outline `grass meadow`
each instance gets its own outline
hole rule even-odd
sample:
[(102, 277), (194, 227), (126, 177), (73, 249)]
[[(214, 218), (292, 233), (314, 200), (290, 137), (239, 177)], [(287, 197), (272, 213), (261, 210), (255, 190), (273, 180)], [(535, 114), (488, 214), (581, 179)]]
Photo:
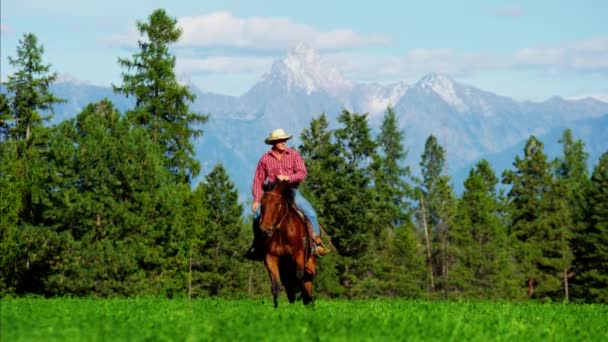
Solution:
[(419, 301), (402, 299), (362, 300), (338, 300), (320, 299), (312, 307), (304, 307), (300, 302), (290, 305), (282, 299), (277, 310), (273, 308), (271, 299), (255, 300), (197, 299), (190, 301), (183, 299), (137, 298), (125, 299), (17, 298), (5, 298), (0, 301), (0, 340), (4, 342), (15, 341), (608, 341), (608, 306), (596, 305), (520, 303)]

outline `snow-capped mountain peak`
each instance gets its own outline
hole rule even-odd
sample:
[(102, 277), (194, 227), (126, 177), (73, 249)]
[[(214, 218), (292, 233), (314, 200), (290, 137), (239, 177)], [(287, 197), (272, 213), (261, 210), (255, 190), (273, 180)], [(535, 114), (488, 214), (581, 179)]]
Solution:
[(452, 106), (456, 109), (461, 111), (466, 109), (466, 105), (463, 101), (456, 93), (455, 87), (455, 83), (451, 79), (444, 75), (437, 73), (430, 73), (422, 78), (417, 84), (417, 85), (423, 89), (428, 89), (434, 92), (439, 96), (447, 103)]
[(353, 85), (342, 76), (335, 68), (325, 65), (316, 51), (306, 44), (300, 43), (287, 53), (285, 57), (276, 61), (273, 65), (270, 73), (264, 76), (265, 79), (278, 78), (286, 82), (288, 89), (302, 89), (308, 94), (317, 91), (328, 91), (329, 93), (336, 94), (348, 89), (351, 89)]

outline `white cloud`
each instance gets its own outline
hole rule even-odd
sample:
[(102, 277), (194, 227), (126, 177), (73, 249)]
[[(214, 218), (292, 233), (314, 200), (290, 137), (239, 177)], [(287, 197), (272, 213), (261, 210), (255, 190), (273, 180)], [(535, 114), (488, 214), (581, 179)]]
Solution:
[(131, 25), (125, 33), (112, 35), (106, 38), (105, 41), (107, 43), (111, 46), (116, 46), (128, 48), (133, 48), (137, 47), (137, 42), (142, 39), (139, 34), (135, 25)]
[(567, 99), (574, 100), (580, 100), (588, 98), (592, 98), (600, 101), (608, 103), (608, 93), (593, 93), (589, 94), (574, 96), (567, 97)]
[[(177, 47), (198, 48), (224, 48), (255, 52), (264, 51), (280, 51), (288, 49), (301, 42), (307, 43), (314, 48), (321, 50), (337, 50), (358, 47), (384, 45), (390, 42), (388, 38), (380, 36), (363, 36), (349, 29), (342, 28), (330, 31), (321, 31), (304, 24), (297, 23), (287, 18), (275, 17), (260, 17), (238, 18), (227, 12), (214, 12), (209, 14), (200, 16), (191, 16), (178, 18), (178, 26), (184, 30)], [(109, 37), (110, 44), (131, 47), (135, 47), (139, 35), (134, 26), (123, 34)]]
[(522, 49), (515, 55), (515, 62), (517, 66), (540, 68), (550, 68), (570, 71), (587, 72), (608, 73), (608, 37), (599, 37), (591, 39), (565, 44), (558, 46), (534, 47)]
[(218, 56), (201, 59), (190, 57), (178, 57), (176, 63), (176, 73), (181, 74), (212, 73), (250, 73), (261, 74), (269, 70), (273, 60), (272, 58), (240, 57), (226, 57)]
[(364, 55), (352, 53), (339, 53), (329, 54), (324, 58), (349, 78), (366, 81), (397, 80), (403, 80), (411, 82), (417, 81), (420, 77), (431, 72), (438, 72), (454, 76), (462, 76), (483, 69), (495, 68), (504, 63), (492, 56), (479, 54), (462, 54), (449, 49), (413, 49), (401, 57), (391, 56)]

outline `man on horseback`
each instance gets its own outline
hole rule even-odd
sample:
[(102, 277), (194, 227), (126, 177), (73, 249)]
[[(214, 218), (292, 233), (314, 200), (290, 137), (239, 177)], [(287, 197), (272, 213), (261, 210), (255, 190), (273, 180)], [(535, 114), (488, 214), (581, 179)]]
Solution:
[[(314, 253), (318, 256), (326, 255), (330, 251), (324, 246), (320, 236), (320, 229), (315, 210), (312, 206), (301, 194), (297, 189), (299, 184), (306, 178), (307, 172), (305, 164), (299, 153), (294, 149), (287, 147), (286, 141), (291, 139), (293, 135), (287, 135), (283, 129), (275, 129), (270, 133), (269, 137), (264, 140), (266, 144), (272, 145), (271, 149), (267, 152), (263, 154), (258, 163), (253, 180), (252, 192), (253, 196), (252, 210), (255, 216), (259, 215), (260, 202), (263, 191), (263, 186), (265, 182), (271, 182), (276, 180), (289, 182), (290, 187), (294, 193), (294, 201), (296, 205), (303, 213), (310, 222), (313, 228), (312, 237), (315, 243)], [(245, 257), (255, 260), (259, 259), (260, 255), (260, 246), (257, 246), (254, 239), (254, 244), (250, 250), (246, 253)]]

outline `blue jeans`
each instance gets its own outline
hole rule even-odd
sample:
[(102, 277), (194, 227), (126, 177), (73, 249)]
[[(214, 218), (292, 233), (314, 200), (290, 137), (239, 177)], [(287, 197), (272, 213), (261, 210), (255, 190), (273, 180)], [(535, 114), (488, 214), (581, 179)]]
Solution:
[(320, 235), (320, 229), (318, 221), (316, 212), (313, 207), (307, 199), (302, 196), (300, 192), (296, 189), (294, 189), (294, 201), (296, 205), (304, 214), (311, 222), (315, 235)]

